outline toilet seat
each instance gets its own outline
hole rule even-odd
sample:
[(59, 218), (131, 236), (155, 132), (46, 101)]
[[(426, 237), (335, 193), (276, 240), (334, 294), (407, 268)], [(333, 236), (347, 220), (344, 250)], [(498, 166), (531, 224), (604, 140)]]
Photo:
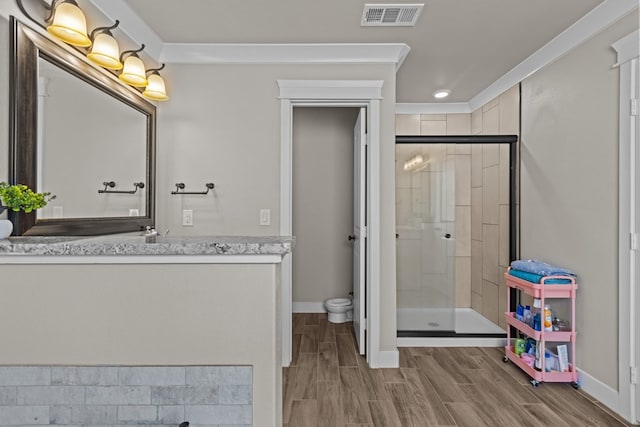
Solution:
[(349, 298), (333, 298), (325, 301), (325, 307), (328, 313), (328, 321), (334, 323), (342, 323), (353, 320), (353, 301)]
[(352, 304), (351, 300), (347, 298), (332, 298), (334, 299), (330, 299), (325, 302), (329, 305), (336, 306), (336, 307), (341, 306), (347, 306)]

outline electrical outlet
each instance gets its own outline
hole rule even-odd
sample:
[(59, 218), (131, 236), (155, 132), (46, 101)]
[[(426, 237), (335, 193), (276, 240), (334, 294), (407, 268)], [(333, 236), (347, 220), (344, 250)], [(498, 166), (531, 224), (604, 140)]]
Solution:
[(270, 209), (261, 209), (260, 211), (259, 224), (262, 226), (268, 226), (271, 224), (270, 217)]
[(53, 209), (53, 218), (63, 218), (63, 207), (61, 206), (54, 206)]
[(193, 226), (193, 210), (183, 210), (182, 221), (182, 225), (185, 226)]
[(137, 209), (129, 209), (129, 216), (139, 216), (139, 210)]

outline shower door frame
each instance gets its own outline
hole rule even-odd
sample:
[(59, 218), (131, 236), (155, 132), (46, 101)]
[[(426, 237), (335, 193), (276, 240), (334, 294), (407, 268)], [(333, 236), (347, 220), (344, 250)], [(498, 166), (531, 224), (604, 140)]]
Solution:
[[(519, 140), (518, 135), (397, 135), (395, 144), (402, 144), (509, 144), (509, 262), (515, 260), (519, 251), (517, 235), (517, 201), (518, 145)], [(455, 331), (397, 330), (397, 338), (502, 338), (506, 337), (506, 333), (501, 334), (491, 333), (459, 333)], [(518, 303), (516, 289), (510, 289), (510, 304), (509, 311), (514, 312)]]

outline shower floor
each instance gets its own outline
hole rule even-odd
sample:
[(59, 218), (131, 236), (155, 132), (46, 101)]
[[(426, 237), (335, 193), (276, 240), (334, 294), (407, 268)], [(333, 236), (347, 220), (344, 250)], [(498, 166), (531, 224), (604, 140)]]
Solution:
[(452, 323), (452, 313), (450, 309), (408, 308), (397, 308), (397, 329), (401, 331), (454, 331), (459, 334), (504, 334), (506, 331), (471, 308), (455, 308), (454, 326)]

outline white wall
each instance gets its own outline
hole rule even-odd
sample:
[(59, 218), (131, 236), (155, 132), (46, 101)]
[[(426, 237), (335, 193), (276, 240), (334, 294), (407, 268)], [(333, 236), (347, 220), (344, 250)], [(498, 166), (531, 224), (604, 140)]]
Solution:
[[(171, 99), (158, 108), (157, 205), (157, 228), (163, 233), (169, 230), (172, 235), (209, 235), (214, 234), (279, 235), (280, 104), (276, 79), (329, 79), (384, 80), (381, 108), (381, 258), (386, 261), (380, 266), (381, 284), (381, 350), (396, 350), (395, 289), (394, 137), (395, 83), (395, 66), (390, 64), (316, 65), (196, 65), (169, 64), (163, 73)], [(176, 182), (185, 182), (186, 190), (203, 191), (205, 182), (215, 182), (216, 190), (206, 196), (170, 196)], [(259, 209), (272, 209), (271, 226), (259, 226)], [(194, 213), (194, 227), (182, 227), (182, 209), (192, 209)], [(15, 12), (16, 7), (12, 3), (0, 6), (2, 17)], [(8, 51), (1, 50), (0, 68), (8, 70)], [(5, 112), (0, 119), (0, 130), (8, 134)], [(0, 87), (8, 88), (8, 73), (2, 73)], [(8, 111), (8, 98), (0, 99), (0, 111)], [(0, 24), (6, 28), (2, 41), (8, 40), (8, 22), (3, 19)], [(0, 162), (0, 177), (7, 177), (5, 162)]]
[(638, 28), (638, 16), (636, 11), (550, 65), (522, 81), (521, 210), (521, 257), (537, 258), (570, 268), (578, 274), (580, 286), (577, 296), (577, 367), (617, 391), (618, 283), (618, 185), (618, 69), (610, 67), (617, 61), (611, 43)]
[[(195, 235), (230, 234), (279, 235), (280, 141), (280, 105), (277, 79), (341, 79), (384, 80), (381, 110), (381, 245), (383, 264), (379, 266), (381, 277), (381, 350), (396, 350), (395, 289), (394, 132), (395, 86), (395, 68), (391, 65), (201, 65), (171, 64), (163, 74), (172, 98), (159, 106), (158, 133), (157, 227), (161, 233), (170, 229), (171, 235)], [(169, 194), (176, 182), (184, 182), (188, 189), (199, 189), (210, 180), (217, 186), (211, 196), (177, 196)], [(194, 227), (181, 226), (182, 209), (194, 209)], [(271, 209), (271, 226), (259, 226), (259, 209)]]
[(294, 302), (316, 303), (321, 307), (322, 302), (328, 298), (345, 297), (353, 290), (353, 244), (346, 237), (353, 232), (353, 139), (354, 127), (359, 108), (300, 107), (293, 110), (293, 232), (296, 237), (295, 253), (292, 257), (293, 263), (292, 293)]
[(129, 365), (133, 366), (238, 365), (253, 366), (254, 422), (256, 426), (277, 426), (281, 420), (281, 396), (280, 291), (280, 264), (235, 264), (71, 265), (6, 265), (2, 266), (3, 279), (0, 283), (0, 338), (2, 345), (0, 365)]

